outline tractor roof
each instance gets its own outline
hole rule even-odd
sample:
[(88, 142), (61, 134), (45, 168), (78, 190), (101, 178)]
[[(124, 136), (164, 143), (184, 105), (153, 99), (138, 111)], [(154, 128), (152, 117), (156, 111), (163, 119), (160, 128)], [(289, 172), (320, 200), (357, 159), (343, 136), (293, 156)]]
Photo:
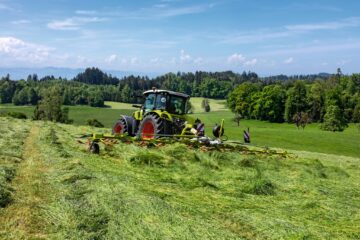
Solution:
[(190, 96), (186, 94), (172, 91), (167, 90), (155, 89), (154, 90), (150, 90), (146, 91), (143, 93), (144, 95), (152, 93), (168, 93), (170, 95), (181, 96), (179, 97), (189, 98)]

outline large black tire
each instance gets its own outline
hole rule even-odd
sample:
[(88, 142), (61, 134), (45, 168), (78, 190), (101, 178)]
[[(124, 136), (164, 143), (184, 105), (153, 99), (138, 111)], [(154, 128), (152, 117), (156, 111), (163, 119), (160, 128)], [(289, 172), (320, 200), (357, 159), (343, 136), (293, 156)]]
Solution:
[(122, 115), (120, 119), (118, 120), (117, 120), (112, 129), (112, 133), (115, 134), (126, 134), (126, 133), (130, 136), (135, 136), (136, 126), (137, 125), (135, 120), (133, 117)]
[(156, 114), (150, 114), (146, 116), (145, 116), (141, 122), (139, 128), (138, 132), (138, 136), (142, 139), (151, 139), (158, 138), (161, 136), (155, 136), (159, 134), (159, 135), (164, 134), (164, 119), (162, 119)]
[(121, 118), (122, 119), (117, 120), (114, 125), (112, 129), (112, 133), (115, 134), (124, 134), (128, 132), (127, 124), (126, 123), (125, 119)]

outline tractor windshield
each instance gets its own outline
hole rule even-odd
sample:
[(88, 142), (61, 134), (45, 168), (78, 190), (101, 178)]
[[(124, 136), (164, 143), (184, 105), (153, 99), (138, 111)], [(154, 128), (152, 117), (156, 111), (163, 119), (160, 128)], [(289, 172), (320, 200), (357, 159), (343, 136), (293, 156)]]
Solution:
[(154, 94), (150, 94), (146, 96), (146, 99), (144, 105), (144, 110), (146, 111), (150, 111), (154, 109), (155, 105), (155, 101), (156, 95)]
[(186, 98), (172, 95), (170, 98), (170, 101), (169, 112), (173, 114), (177, 114), (181, 115), (186, 113), (186, 104), (187, 100)]

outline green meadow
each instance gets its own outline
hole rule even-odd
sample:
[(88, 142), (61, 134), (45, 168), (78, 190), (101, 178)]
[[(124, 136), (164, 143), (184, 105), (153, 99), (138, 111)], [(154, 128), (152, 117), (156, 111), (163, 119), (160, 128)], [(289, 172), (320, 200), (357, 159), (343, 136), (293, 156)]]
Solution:
[[(85, 139), (77, 138), (85, 132), (106, 131), (85, 126), (66, 125), (40, 121), (22, 120), (0, 117), (0, 239), (359, 239), (360, 235), (360, 184), (360, 158), (300, 151), (292, 151), (286, 156), (263, 154), (243, 154), (239, 152), (204, 152), (198, 149), (191, 149), (181, 144), (174, 144), (156, 148), (150, 148), (122, 143), (106, 148), (102, 145), (100, 155), (91, 154), (86, 150)], [(318, 131), (309, 127), (304, 132)]]
[[(212, 136), (212, 129), (215, 124), (220, 124), (222, 118), (225, 120), (225, 134), (229, 140), (243, 141), (243, 130), (250, 129), (252, 144), (261, 147), (271, 147), (288, 149), (324, 153), (335, 154), (347, 156), (360, 157), (360, 131), (354, 124), (350, 124), (348, 128), (343, 132), (330, 132), (320, 130), (318, 123), (314, 123), (307, 126), (304, 130), (298, 129), (292, 124), (282, 123), (282, 124), (253, 120), (241, 120), (239, 128), (233, 120), (234, 114), (227, 110), (225, 100), (218, 100), (210, 99), (210, 104), (212, 111), (208, 113), (203, 112), (201, 105), (202, 98), (192, 98), (192, 102), (194, 106), (195, 112), (192, 116), (200, 119), (205, 123), (207, 135)], [(95, 118), (102, 122), (109, 132), (115, 121), (121, 114), (129, 115), (137, 109), (131, 107), (132, 104), (109, 102), (105, 102), (106, 108), (96, 108), (85, 106), (69, 106), (69, 110), (70, 119), (73, 119), (75, 125), (85, 125), (87, 119)], [(7, 111), (24, 112), (30, 119), (33, 114), (34, 107), (28, 106), (0, 105), (0, 111)]]

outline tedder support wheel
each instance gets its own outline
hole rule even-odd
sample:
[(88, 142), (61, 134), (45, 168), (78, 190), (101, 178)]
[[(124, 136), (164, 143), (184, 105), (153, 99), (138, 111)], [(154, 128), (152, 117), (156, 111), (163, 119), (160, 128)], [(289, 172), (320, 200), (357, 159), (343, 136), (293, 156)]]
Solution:
[(151, 139), (158, 138), (157, 134), (164, 134), (164, 120), (159, 117), (158, 115), (154, 114), (150, 114), (146, 116), (145, 116), (141, 122), (140, 125), (138, 134), (139, 134), (142, 139)]
[(94, 154), (99, 154), (100, 152), (100, 148), (98, 143), (96, 142), (92, 142), (90, 146), (89, 151)]

